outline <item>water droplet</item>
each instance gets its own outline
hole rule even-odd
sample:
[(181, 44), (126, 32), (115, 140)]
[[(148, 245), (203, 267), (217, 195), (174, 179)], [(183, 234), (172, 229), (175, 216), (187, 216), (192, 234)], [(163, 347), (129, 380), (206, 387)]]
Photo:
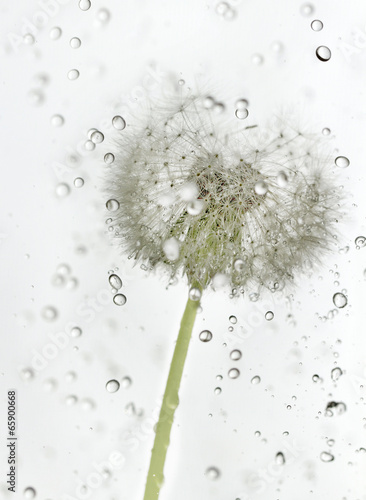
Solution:
[(162, 248), (165, 255), (167, 259), (171, 261), (175, 261), (179, 258), (180, 250), (180, 246), (179, 242), (175, 237), (171, 237), (164, 242)]
[(229, 320), (232, 324), (236, 324), (237, 322), (237, 317), (233, 315), (231, 315), (230, 317), (229, 315)]
[(114, 289), (119, 290), (122, 286), (122, 281), (119, 276), (115, 274), (111, 274), (108, 279), (110, 284)]
[(122, 306), (126, 303), (127, 299), (125, 295), (123, 294), (117, 294), (113, 297), (113, 301), (116, 305), (121, 306)]
[(261, 196), (266, 194), (268, 190), (268, 186), (266, 182), (262, 181), (259, 181), (255, 183), (254, 188), (256, 194), (261, 195)]
[(202, 298), (201, 297), (202, 294), (200, 289), (195, 287), (192, 287), (189, 291), (189, 296), (190, 300), (194, 301), (198, 301)]
[(34, 371), (30, 368), (25, 368), (21, 370), (20, 374), (22, 379), (28, 381), (33, 379), (34, 377)]
[(65, 374), (65, 378), (68, 383), (74, 382), (77, 378), (77, 376), (76, 372), (72, 371), (70, 371)]
[(229, 378), (234, 379), (238, 378), (240, 376), (240, 372), (239, 369), (235, 368), (231, 368), (228, 372), (228, 374)]
[(203, 101), (203, 106), (207, 109), (212, 109), (215, 103), (215, 101), (212, 96), (207, 96)]
[(49, 33), (50, 39), (54, 40), (58, 40), (61, 37), (62, 33), (62, 29), (59, 27), (52, 27)]
[(82, 335), (82, 331), (80, 327), (76, 326), (75, 326), (71, 328), (70, 332), (70, 336), (74, 338), (77, 338), (81, 336)]
[(69, 80), (74, 80), (78, 79), (80, 74), (78, 70), (76, 69), (72, 69), (68, 72), (67, 76)]
[(103, 142), (104, 141), (104, 137), (103, 133), (97, 130), (92, 133), (90, 138), (93, 143), (95, 144), (99, 144)]
[(91, 5), (91, 1), (89, 0), (80, 0), (79, 3), (79, 7), (82, 11), (86, 11), (90, 9)]
[(251, 379), (251, 383), (254, 385), (256, 385), (260, 383), (261, 381), (261, 380), (260, 376), (255, 376)]
[(251, 59), (253, 64), (258, 66), (263, 64), (264, 60), (263, 56), (260, 54), (254, 54)]
[(33, 45), (35, 42), (35, 40), (34, 36), (30, 33), (28, 33), (23, 36), (23, 40), (24, 44), (29, 45)]
[(331, 417), (334, 415), (334, 411), (337, 415), (341, 415), (345, 413), (347, 409), (345, 403), (341, 402), (330, 401), (326, 406), (325, 415)]
[(350, 162), (348, 158), (344, 156), (339, 156), (335, 159), (335, 163), (338, 167), (343, 168), (347, 168), (350, 164)]
[(56, 380), (51, 378), (47, 379), (43, 382), (43, 389), (47, 392), (52, 392), (56, 390), (58, 385)]
[(24, 498), (28, 500), (36, 497), (36, 490), (32, 487), (26, 487), (24, 491)]
[(80, 188), (83, 187), (84, 183), (84, 179), (80, 177), (78, 177), (74, 179), (74, 185), (76, 188)]
[(126, 126), (126, 123), (123, 117), (118, 115), (113, 117), (112, 122), (113, 127), (117, 130), (124, 130)]
[(199, 199), (192, 201), (187, 204), (187, 211), (190, 215), (195, 216), (200, 214), (205, 206), (205, 202), (203, 200)]
[(346, 296), (342, 293), (339, 292), (333, 295), (333, 302), (336, 307), (341, 308), (345, 307), (347, 304), (347, 300)]
[(215, 102), (214, 106), (213, 107), (213, 111), (217, 114), (222, 114), (225, 110), (225, 105), (223, 103), (219, 102)]
[(330, 135), (331, 131), (329, 128), (324, 128), (322, 129), (322, 133), (325, 137), (326, 136)]
[(132, 379), (128, 376), (126, 376), (122, 378), (121, 383), (122, 388), (126, 389), (130, 387), (132, 384)]
[(285, 463), (285, 458), (283, 453), (282, 452), (278, 452), (275, 457), (275, 460), (276, 464), (280, 465), (284, 465)]
[(322, 462), (330, 462), (334, 460), (334, 456), (331, 453), (323, 451), (320, 455), (320, 458)]
[(312, 4), (306, 3), (307, 4), (303, 4), (300, 8), (300, 11), (303, 16), (309, 16), (314, 13), (314, 8)]
[(200, 341), (204, 342), (208, 342), (212, 340), (213, 336), (211, 331), (207, 330), (204, 330), (200, 332), (199, 337)]
[(312, 377), (313, 382), (316, 383), (321, 382), (322, 380), (318, 374), (314, 374)]
[(78, 401), (78, 400), (77, 396), (73, 395), (68, 395), (65, 400), (66, 405), (69, 406), (74, 406)]
[(59, 114), (56, 114), (51, 117), (51, 125), (55, 127), (59, 127), (63, 125), (64, 124), (64, 120), (63, 116)]
[(118, 201), (114, 199), (111, 199), (106, 202), (106, 206), (107, 210), (113, 212), (119, 209), (120, 205)]
[(343, 373), (341, 369), (342, 368), (337, 367), (331, 370), (331, 377), (333, 381), (337, 381)]
[(311, 23), (311, 28), (312, 30), (317, 32), (322, 30), (323, 29), (323, 25), (322, 21), (318, 20), (313, 20)]
[(65, 183), (61, 183), (57, 185), (55, 191), (57, 197), (62, 198), (66, 197), (70, 192), (70, 187)]
[(58, 315), (57, 309), (55, 307), (51, 306), (45, 306), (42, 310), (41, 314), (44, 320), (51, 322), (56, 320)]
[(249, 296), (250, 301), (255, 302), (257, 302), (259, 299), (259, 293), (251, 293)]
[(96, 16), (97, 19), (100, 23), (105, 24), (109, 21), (111, 16), (109, 10), (105, 8), (102, 8), (97, 11)]
[(218, 468), (214, 467), (210, 467), (206, 470), (205, 474), (208, 479), (213, 480), (217, 480), (220, 476), (220, 472)]
[(214, 391), (215, 396), (216, 395), (220, 395), (222, 391), (223, 390), (219, 387), (216, 387)]
[(93, 151), (95, 149), (96, 145), (91, 140), (87, 140), (84, 144), (84, 149), (87, 151)]
[(358, 236), (355, 240), (355, 244), (357, 249), (361, 248), (366, 246), (366, 237), (364, 236)]
[(111, 380), (109, 380), (106, 384), (106, 390), (111, 393), (114, 393), (118, 391), (120, 387), (120, 383), (117, 380), (113, 379)]
[(109, 165), (113, 163), (115, 161), (115, 157), (112, 153), (108, 153), (106, 154), (105, 154), (104, 158), (104, 162)]
[(278, 185), (283, 188), (284, 186), (285, 188), (288, 183), (288, 178), (285, 172), (281, 171), (277, 176), (276, 180)]
[(331, 52), (329, 48), (325, 46), (319, 46), (316, 50), (316, 55), (319, 60), (323, 62), (326, 62), (330, 60), (331, 56)]
[(242, 259), (236, 259), (234, 262), (234, 269), (238, 272), (240, 272), (244, 270), (245, 268), (245, 261)]
[(238, 99), (235, 104), (236, 108), (241, 110), (244, 109), (248, 108), (249, 104), (249, 101), (246, 99)]
[(75, 37), (71, 38), (69, 43), (70, 43), (71, 48), (76, 49), (78, 49), (81, 45), (81, 41), (78, 37)]
[(28, 97), (27, 95), (30, 104), (34, 106), (38, 106), (42, 105), (45, 99), (45, 97), (44, 92), (40, 89), (33, 89), (28, 92)]
[(256, 436), (254, 437), (260, 437), (261, 436), (261, 432), (259, 431), (255, 431), (254, 435)]
[(327, 442), (328, 446), (332, 447), (335, 443), (335, 440), (333, 439), (328, 439)]
[(265, 318), (267, 321), (271, 321), (274, 317), (274, 313), (271, 311), (267, 311), (265, 314)]
[(242, 356), (242, 352), (240, 350), (236, 349), (230, 352), (230, 358), (235, 361), (240, 360)]
[(244, 108), (245, 109), (236, 109), (235, 114), (236, 117), (241, 120), (246, 119), (248, 117), (249, 113), (248, 109)]

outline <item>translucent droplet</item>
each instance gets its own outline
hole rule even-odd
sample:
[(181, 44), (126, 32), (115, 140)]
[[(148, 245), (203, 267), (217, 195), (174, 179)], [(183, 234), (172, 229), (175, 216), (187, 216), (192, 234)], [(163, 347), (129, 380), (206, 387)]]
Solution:
[(206, 96), (203, 102), (203, 106), (207, 109), (212, 109), (215, 103), (215, 100), (210, 96)]
[(208, 342), (212, 340), (213, 336), (211, 331), (207, 330), (204, 330), (200, 332), (199, 337), (200, 341), (204, 342)]
[(51, 29), (49, 35), (52, 40), (57, 40), (61, 37), (62, 33), (62, 29), (59, 27), (54, 27), (52, 28)]
[(245, 109), (236, 109), (235, 114), (236, 117), (241, 120), (246, 119), (248, 117), (249, 113), (248, 109), (244, 108)]
[(52, 392), (56, 390), (58, 385), (56, 380), (51, 378), (47, 379), (43, 382), (43, 389), (47, 392)]
[(84, 183), (84, 179), (80, 177), (78, 177), (74, 179), (74, 185), (76, 188), (80, 188), (83, 187)]
[(70, 188), (68, 184), (64, 183), (59, 183), (56, 187), (56, 191), (55, 189), (56, 195), (57, 197), (62, 198), (66, 197), (70, 192)]
[(103, 142), (104, 141), (104, 137), (103, 133), (97, 130), (91, 134), (91, 139), (94, 144), (99, 144)]
[(311, 28), (312, 30), (317, 32), (322, 30), (323, 29), (323, 25), (322, 21), (318, 20), (313, 20), (311, 23)]
[(123, 294), (117, 294), (113, 297), (113, 301), (116, 305), (121, 306), (122, 306), (126, 303), (127, 299), (125, 295)]
[(117, 380), (113, 379), (111, 380), (109, 380), (106, 384), (106, 390), (111, 393), (114, 393), (118, 391), (120, 387), (120, 383)]
[(250, 301), (255, 302), (257, 302), (259, 299), (259, 293), (254, 293), (254, 292), (249, 295), (249, 297)]
[(45, 96), (44, 92), (40, 89), (33, 89), (28, 92), (28, 97), (27, 95), (30, 104), (34, 106), (38, 106), (42, 105), (45, 100)]
[(107, 210), (113, 212), (119, 209), (120, 205), (118, 201), (114, 199), (111, 199), (106, 202), (106, 206)]
[(335, 159), (335, 163), (338, 167), (343, 168), (347, 168), (350, 164), (350, 162), (348, 158), (344, 156), (339, 156)]
[(204, 200), (198, 199), (197, 200), (187, 203), (187, 212), (191, 215), (195, 216), (200, 214), (205, 206), (205, 204)]
[(333, 381), (337, 381), (343, 373), (341, 369), (342, 368), (336, 367), (335, 368), (331, 370), (331, 377)]
[(25, 368), (21, 370), (20, 374), (22, 379), (28, 381), (33, 379), (34, 377), (34, 371), (30, 368)]
[(330, 129), (326, 127), (327, 128), (323, 128), (322, 130), (322, 134), (325, 136), (326, 136), (330, 135), (331, 131)]
[(306, 3), (307, 4), (303, 4), (300, 8), (300, 11), (303, 16), (309, 16), (314, 13), (314, 8), (312, 4)]
[(325, 46), (319, 46), (316, 50), (316, 55), (319, 60), (323, 62), (329, 61), (331, 57), (331, 52), (329, 48)]
[(328, 446), (332, 447), (335, 443), (335, 440), (333, 439), (328, 439), (327, 442)]
[(23, 36), (23, 40), (24, 44), (29, 45), (33, 45), (35, 42), (35, 40), (34, 36), (30, 33), (28, 33)]
[(246, 99), (238, 99), (235, 105), (238, 110), (243, 110), (249, 107), (249, 101)]
[(69, 43), (70, 43), (71, 48), (76, 49), (80, 47), (81, 45), (81, 41), (78, 37), (75, 37), (71, 38)]
[(330, 462), (334, 460), (334, 456), (331, 453), (323, 451), (320, 455), (320, 458), (322, 462)]
[(122, 281), (119, 276), (115, 274), (111, 274), (108, 279), (110, 284), (114, 289), (119, 290), (122, 286)]
[(179, 242), (175, 237), (171, 237), (164, 242), (162, 248), (165, 255), (167, 259), (174, 262), (175, 261), (179, 258), (180, 250), (180, 246)]
[(104, 162), (109, 165), (113, 163), (115, 161), (115, 157), (112, 153), (108, 153), (106, 154), (105, 154), (104, 158)]
[(190, 300), (194, 301), (198, 301), (202, 298), (201, 297), (202, 294), (200, 289), (195, 287), (192, 287), (189, 291), (189, 296)]
[(213, 111), (217, 114), (222, 114), (225, 110), (225, 105), (223, 103), (219, 102), (215, 102), (214, 106), (213, 107)]
[(242, 352), (240, 350), (236, 349), (230, 352), (230, 358), (235, 361), (240, 360), (242, 356)]
[(42, 310), (42, 317), (47, 321), (51, 322), (56, 320), (58, 315), (57, 309), (55, 307), (51, 306), (45, 306)]
[(73, 395), (68, 395), (65, 400), (66, 405), (69, 406), (74, 406), (78, 401), (78, 400), (77, 396)]
[(51, 125), (55, 127), (59, 127), (63, 125), (64, 123), (64, 119), (62, 115), (56, 114), (51, 117)]
[(32, 487), (26, 487), (24, 491), (24, 498), (28, 500), (30, 499), (34, 499), (36, 496), (36, 490)]
[(220, 395), (222, 391), (223, 390), (219, 387), (216, 387), (214, 391), (215, 396), (216, 395)]
[(252, 56), (252, 62), (253, 64), (258, 66), (263, 64), (264, 60), (263, 56), (260, 54), (255, 54), (253, 55)]
[(132, 379), (128, 376), (126, 376), (122, 378), (121, 383), (122, 388), (126, 389), (130, 387), (132, 384)]
[(96, 16), (97, 19), (100, 23), (105, 24), (109, 21), (111, 16), (109, 10), (105, 8), (102, 8), (97, 11)]
[(274, 313), (271, 311), (267, 311), (265, 314), (265, 318), (267, 321), (271, 321), (274, 317)]
[(261, 436), (261, 432), (259, 431), (255, 431), (254, 435), (256, 436), (254, 437), (260, 437)]
[(266, 182), (262, 181), (259, 181), (255, 183), (254, 188), (256, 194), (261, 195), (261, 196), (266, 194), (268, 190), (268, 186)]
[(72, 371), (70, 371), (65, 374), (65, 378), (68, 383), (74, 382), (77, 378), (77, 376), (76, 372)]
[(210, 467), (206, 470), (205, 474), (208, 479), (213, 480), (217, 480), (220, 476), (220, 472), (218, 468), (214, 467)]
[(355, 240), (356, 249), (357, 248), (361, 248), (366, 246), (366, 237), (364, 236), (358, 236)]
[(256, 385), (260, 383), (261, 381), (261, 380), (260, 376), (255, 376), (251, 379), (251, 383), (254, 385)]
[(285, 463), (285, 458), (283, 453), (282, 452), (278, 452), (276, 455), (275, 460), (276, 464), (280, 465), (284, 465)]
[(347, 304), (347, 299), (345, 295), (343, 293), (339, 292), (333, 295), (333, 301), (334, 305), (338, 308), (342, 308), (346, 306)]
[(94, 150), (96, 146), (95, 147), (95, 143), (90, 140), (87, 140), (84, 144), (84, 149), (87, 151), (92, 151)]
[(67, 76), (69, 80), (74, 80), (78, 79), (80, 74), (78, 70), (76, 69), (72, 69), (68, 72)]
[(112, 122), (113, 127), (117, 130), (124, 130), (126, 126), (126, 123), (123, 117), (118, 115), (113, 117)]
[(277, 184), (281, 187), (286, 187), (286, 186), (288, 183), (288, 178), (285, 172), (281, 171), (277, 176), (276, 181), (277, 179)]
[(312, 377), (312, 379), (314, 383), (319, 383), (317, 382), (321, 381), (321, 379), (318, 374), (314, 374)]
[(90, 9), (91, 5), (91, 1), (89, 0), (79, 0), (79, 7), (82, 11), (86, 11)]
[(228, 374), (229, 378), (234, 379), (238, 378), (240, 376), (240, 372), (239, 369), (235, 368), (231, 368), (228, 372)]
[(234, 262), (234, 269), (238, 272), (240, 272), (244, 270), (245, 268), (245, 261), (242, 259), (236, 259)]
[(75, 326), (71, 328), (70, 332), (70, 336), (74, 338), (77, 338), (81, 336), (82, 335), (82, 331), (80, 327), (76, 326)]

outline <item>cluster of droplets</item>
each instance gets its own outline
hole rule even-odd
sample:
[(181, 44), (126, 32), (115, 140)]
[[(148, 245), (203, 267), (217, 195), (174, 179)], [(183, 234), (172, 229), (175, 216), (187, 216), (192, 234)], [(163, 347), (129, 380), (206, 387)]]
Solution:
[(108, 280), (111, 287), (111, 290), (113, 294), (113, 303), (118, 306), (122, 306), (126, 304), (127, 300), (126, 296), (120, 292), (120, 288), (121, 289), (123, 284), (121, 279), (113, 270), (109, 272), (109, 275)]

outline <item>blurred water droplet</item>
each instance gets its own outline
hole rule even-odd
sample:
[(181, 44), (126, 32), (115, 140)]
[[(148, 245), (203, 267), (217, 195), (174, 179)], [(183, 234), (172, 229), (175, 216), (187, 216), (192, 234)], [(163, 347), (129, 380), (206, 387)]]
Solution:
[(217, 480), (220, 476), (220, 472), (218, 468), (214, 467), (210, 467), (206, 470), (205, 474), (208, 479), (213, 480)]
[(337, 381), (343, 373), (341, 369), (342, 368), (337, 367), (331, 370), (331, 377), (333, 381)]
[(121, 278), (117, 275), (115, 274), (111, 274), (108, 279), (110, 284), (114, 289), (119, 290), (122, 286), (122, 282)]
[(213, 107), (213, 111), (217, 114), (222, 114), (225, 110), (225, 105), (223, 103), (219, 102), (215, 102)]
[(58, 385), (57, 381), (55, 379), (49, 378), (50, 379), (46, 379), (43, 383), (43, 389), (47, 392), (52, 392), (56, 390)]
[(77, 376), (76, 372), (72, 371), (70, 371), (65, 374), (65, 378), (68, 383), (74, 382), (77, 378)]
[(108, 153), (106, 154), (105, 154), (104, 158), (104, 162), (109, 165), (113, 163), (115, 161), (115, 157), (112, 153)]
[(267, 321), (271, 321), (274, 317), (274, 313), (271, 311), (267, 311), (265, 314), (265, 318)]
[(331, 52), (329, 48), (325, 46), (319, 46), (316, 50), (316, 55), (319, 60), (323, 62), (326, 62), (330, 60), (331, 56)]
[(275, 457), (275, 460), (276, 464), (280, 465), (284, 465), (285, 463), (285, 458), (283, 453), (282, 452), (278, 452)]
[(260, 54), (254, 54), (251, 59), (253, 64), (258, 66), (263, 64), (264, 60), (263, 56)]
[(329, 128), (324, 128), (322, 129), (322, 133), (325, 137), (326, 136), (330, 135), (331, 131)]
[(106, 385), (106, 390), (111, 393), (114, 393), (118, 391), (120, 387), (120, 383), (117, 380), (113, 379), (111, 380), (109, 380)]
[(51, 322), (56, 320), (58, 315), (57, 309), (55, 307), (51, 306), (45, 306), (42, 310), (41, 314), (44, 320)]
[(276, 181), (277, 179), (277, 184), (281, 187), (286, 187), (286, 186), (288, 183), (288, 178), (285, 172), (281, 171), (277, 176)]
[(205, 202), (203, 200), (199, 199), (192, 201), (187, 204), (187, 211), (190, 215), (195, 216), (200, 214), (205, 206)]
[(236, 109), (235, 114), (236, 117), (241, 120), (246, 119), (248, 117), (249, 113), (248, 109), (244, 109), (246, 108), (242, 109)]
[(204, 342), (208, 342), (212, 340), (213, 336), (211, 331), (207, 330), (204, 330), (200, 332), (199, 337), (200, 341)]
[(28, 100), (30, 104), (34, 106), (38, 106), (42, 105), (45, 100), (45, 96), (44, 92), (40, 89), (33, 89), (28, 92)]
[(118, 201), (114, 199), (111, 199), (106, 202), (106, 206), (107, 210), (113, 212), (119, 209), (120, 205)]
[(322, 462), (330, 462), (334, 460), (334, 456), (331, 453), (323, 451), (320, 455), (320, 458)]
[(74, 49), (78, 49), (81, 45), (81, 40), (77, 37), (73, 37), (72, 39), (71, 37), (69, 44), (70, 42), (70, 47)]
[(109, 10), (105, 8), (101, 8), (97, 11), (96, 16), (97, 20), (102, 24), (105, 24), (109, 22), (111, 16)]
[(251, 383), (254, 385), (256, 385), (260, 383), (261, 381), (261, 380), (260, 376), (255, 376), (251, 379)]
[(203, 101), (203, 106), (207, 109), (212, 109), (212, 108), (214, 105), (215, 101), (211, 96), (207, 96)]
[(355, 240), (355, 244), (357, 249), (362, 248), (366, 246), (366, 237), (364, 236), (358, 236)]
[(266, 182), (262, 181), (255, 182), (254, 189), (256, 193), (257, 194), (262, 196), (266, 194), (268, 190), (268, 186)]
[(240, 272), (244, 270), (245, 268), (245, 261), (242, 259), (236, 259), (234, 262), (234, 269), (238, 272)]
[(312, 377), (313, 382), (316, 383), (320, 382), (323, 380), (318, 376), (320, 375), (314, 374)]
[(72, 69), (68, 72), (67, 76), (69, 80), (74, 80), (78, 79), (80, 74), (78, 70), (76, 69)]
[(229, 378), (234, 379), (238, 378), (240, 376), (240, 372), (239, 369), (235, 368), (231, 368), (228, 373)]
[(128, 376), (126, 376), (122, 378), (121, 383), (122, 388), (126, 389), (130, 387), (132, 384), (132, 379)]
[(347, 304), (347, 300), (346, 296), (342, 293), (338, 292), (333, 295), (333, 302), (336, 307), (341, 308), (345, 307)]
[(70, 332), (70, 336), (74, 338), (77, 338), (81, 336), (82, 335), (82, 331), (80, 327), (76, 326), (75, 326), (71, 328)]
[(259, 299), (259, 293), (251, 293), (249, 296), (250, 301), (255, 302), (257, 302)]
[(49, 33), (50, 39), (54, 40), (58, 40), (61, 37), (62, 33), (62, 29), (59, 27), (52, 27)]
[(78, 177), (74, 179), (74, 185), (76, 188), (80, 188), (83, 187), (84, 183), (84, 179), (80, 177)]
[(28, 500), (30, 499), (34, 499), (36, 496), (36, 490), (32, 487), (26, 487), (24, 491), (24, 498)]
[(343, 168), (347, 168), (350, 164), (350, 162), (348, 158), (344, 156), (339, 156), (335, 159), (335, 163), (338, 167)]
[(122, 305), (126, 304), (127, 300), (126, 296), (123, 294), (117, 294), (113, 297), (113, 301), (116, 305), (120, 306), (124, 306)]
[(79, 7), (82, 11), (86, 11), (90, 9), (91, 5), (91, 1), (89, 0), (79, 0)]
[(20, 374), (22, 379), (28, 381), (33, 379), (34, 377), (34, 371), (30, 368), (25, 368), (21, 370)]
[(200, 289), (195, 287), (192, 287), (189, 291), (189, 296), (190, 300), (194, 301), (198, 301), (202, 298), (201, 297), (202, 294)]
[(237, 322), (237, 317), (233, 315), (232, 314), (229, 318), (229, 320), (232, 324), (236, 324)]
[(94, 142), (90, 140), (87, 140), (84, 144), (84, 149), (87, 151), (92, 151), (94, 150), (96, 146)]
[(68, 184), (64, 183), (59, 183), (56, 187), (55, 192), (57, 197), (59, 198), (63, 198), (70, 194), (70, 188)]
[(304, 4), (300, 7), (300, 11), (303, 16), (309, 16), (314, 13), (314, 8), (312, 4), (308, 3), (305, 4)]
[(30, 33), (28, 33), (23, 36), (23, 40), (24, 44), (29, 45), (33, 45), (35, 42), (35, 40), (34, 36)]
[(180, 247), (179, 242), (175, 237), (171, 237), (164, 242), (162, 248), (165, 255), (168, 260), (172, 261), (176, 261), (179, 257), (180, 251)]
[(126, 123), (123, 117), (118, 115), (113, 117), (112, 122), (113, 127), (117, 130), (124, 130), (126, 126)]
[(235, 105), (237, 109), (242, 110), (248, 108), (249, 104), (248, 100), (246, 99), (238, 99)]
[(59, 114), (56, 114), (51, 117), (51, 125), (55, 127), (59, 127), (63, 125), (64, 124), (64, 120), (63, 116)]
[(74, 406), (78, 401), (78, 400), (77, 396), (73, 395), (68, 395), (65, 400), (66, 405), (69, 406)]
[(220, 387), (216, 387), (214, 391), (215, 395), (220, 395), (222, 391), (222, 389)]
[(242, 356), (242, 352), (240, 350), (236, 349), (230, 352), (230, 358), (235, 361), (240, 360)]
[(260, 437), (261, 436), (261, 432), (259, 431), (255, 431), (254, 435), (256, 436), (254, 437)]
[(322, 21), (318, 20), (313, 20), (311, 23), (311, 28), (312, 30), (317, 32), (322, 30), (323, 29), (323, 25)]

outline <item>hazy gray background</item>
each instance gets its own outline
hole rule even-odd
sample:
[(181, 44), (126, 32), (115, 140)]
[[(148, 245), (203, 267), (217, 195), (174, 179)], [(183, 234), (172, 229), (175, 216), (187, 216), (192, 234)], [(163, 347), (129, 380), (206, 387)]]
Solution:
[[(164, 279), (150, 276), (121, 257), (108, 238), (101, 183), (105, 167), (102, 160), (114, 135), (109, 122), (115, 114), (122, 114), (128, 122), (147, 87), (154, 92), (168, 73), (208, 92), (227, 105), (223, 120), (234, 121), (235, 101), (242, 97), (251, 101), (246, 125), (262, 122), (280, 110), (291, 112), (294, 120), (320, 135), (324, 127), (330, 128), (335, 156), (346, 155), (352, 163), (340, 173), (341, 182), (351, 194), (347, 204), (349, 217), (338, 248), (350, 247), (329, 257), (320, 276), (302, 277), (294, 297), (268, 297), (256, 303), (230, 300), (224, 292), (208, 293), (202, 301), (203, 310), (195, 324), (166, 466), (166, 481), (160, 500), (308, 499), (365, 500), (366, 437), (365, 384), (365, 288), (366, 248), (355, 249), (355, 237), (366, 234), (365, 157), (366, 4), (355, 2), (243, 1), (228, 2), (237, 15), (229, 21), (217, 12), (218, 1), (93, 1), (89, 11), (82, 11), (75, 0), (49, 4), (32, 0), (0, 1), (1, 49), (1, 146), (2, 160), (0, 245), (2, 296), (1, 307), (0, 482), (5, 478), (6, 391), (11, 387), (18, 391), (18, 500), (26, 488), (35, 488), (39, 500), (91, 499), (96, 500), (142, 500), (153, 437), (152, 426), (159, 406), (187, 292), (184, 282), (167, 290)], [(71, 322), (83, 329), (80, 338), (70, 338), (40, 370), (32, 369), (35, 353), (56, 342), (48, 336), (65, 330)], [(128, 303), (121, 308), (113, 304), (107, 271), (117, 268)], [(102, 129), (107, 140), (90, 153), (83, 149), (89, 128)], [(106, 463), (114, 450), (126, 457), (124, 465), (97, 476), (95, 464)], [(345, 288), (349, 304), (332, 319), (320, 320), (333, 310), (332, 295)], [(130, 378), (133, 384), (111, 395), (105, 388), (107, 380)], [(328, 401), (343, 401), (348, 409), (343, 415), (324, 416)], [(333, 54), (328, 62), (319, 62), (314, 53), (319, 44), (328, 46)], [(197, 334), (206, 327), (213, 332), (213, 341), (203, 344)], [(64, 199), (55, 195), (59, 183), (68, 183), (71, 192)], [(234, 365), (241, 369), (241, 377), (231, 381), (226, 374)], [(58, 310), (53, 322), (43, 317), (46, 305)], [(228, 354), (235, 348), (242, 349), (243, 359), (233, 362)], [(55, 270), (65, 262), (71, 269), (61, 280)], [(325, 28), (317, 33), (309, 26), (314, 19), (322, 20)], [(51, 117), (60, 113), (65, 121), (62, 127), (52, 126)], [(339, 365), (344, 374), (334, 383), (330, 371)], [(210, 466), (222, 473), (215, 481), (205, 474)], [(81, 38), (81, 47), (73, 50), (68, 43), (73, 36)], [(76, 67), (81, 76), (70, 82), (66, 74)], [(323, 451), (331, 453), (335, 460), (326, 464), (320, 457)], [(286, 462), (282, 467), (275, 462), (276, 453), (283, 452)], [(83, 188), (74, 188), (73, 180), (81, 176), (85, 181)], [(263, 316), (271, 308), (276, 316), (268, 323)], [(111, 18), (105, 21), (99, 9), (108, 9)], [(252, 386), (251, 378), (259, 374), (262, 383)], [(55, 40), (55, 27), (62, 28), (61, 36)], [(0, 495), (9, 498), (3, 482)], [(234, 326), (228, 316), (238, 316)], [(89, 490), (79, 488), (89, 480)]]

